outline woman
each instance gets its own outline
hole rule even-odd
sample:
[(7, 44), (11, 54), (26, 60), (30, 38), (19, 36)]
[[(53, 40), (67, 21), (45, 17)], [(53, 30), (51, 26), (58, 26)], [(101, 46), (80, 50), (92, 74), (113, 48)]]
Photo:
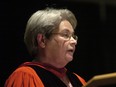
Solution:
[(33, 14), (28, 21), (27, 24), (26, 30), (24, 36), (24, 41), (30, 54), (31, 54), (33, 58), (32, 62), (26, 62), (20, 65), (10, 76), (7, 80), (5, 84), (5, 87), (80, 87), (86, 83), (83, 78), (82, 78), (78, 75), (72, 72), (68, 71), (65, 67), (69, 62), (73, 60), (73, 56), (75, 49), (75, 47), (77, 44), (78, 37), (74, 34), (74, 29), (75, 29), (77, 25), (77, 21), (73, 13), (67, 9), (60, 9), (46, 8), (48, 9), (40, 10), (38, 11)]

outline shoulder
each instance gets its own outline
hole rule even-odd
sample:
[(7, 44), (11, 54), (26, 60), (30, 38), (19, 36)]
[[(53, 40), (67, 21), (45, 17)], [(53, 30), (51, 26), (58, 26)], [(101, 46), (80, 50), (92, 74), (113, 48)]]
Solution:
[(35, 85), (42, 84), (41, 80), (34, 70), (30, 67), (26, 66), (22, 66), (18, 68), (9, 76), (9, 77), (6, 81), (5, 85), (7, 86), (5, 87), (11, 87), (9, 86), (14, 85), (16, 87), (21, 87), (22, 83), (24, 85), (26, 85), (30, 84), (30, 86), (25, 86), (28, 87), (34, 87), (31, 85)]
[(18, 68), (12, 73), (24, 73), (28, 74), (33, 75), (36, 73), (31, 67), (27, 66), (23, 66)]
[(14, 76), (12, 77), (17, 76), (23, 76), (23, 77), (27, 76), (32, 77), (32, 76), (36, 77), (38, 75), (36, 73), (31, 67), (27, 66), (23, 66), (18, 68), (10, 75), (10, 77)]

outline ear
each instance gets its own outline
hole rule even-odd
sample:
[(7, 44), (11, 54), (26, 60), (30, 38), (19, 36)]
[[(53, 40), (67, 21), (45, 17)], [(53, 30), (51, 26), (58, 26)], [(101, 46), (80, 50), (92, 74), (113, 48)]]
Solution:
[(38, 46), (43, 47), (41, 48), (45, 48), (45, 39), (43, 35), (42, 34), (38, 34), (37, 36), (37, 40)]

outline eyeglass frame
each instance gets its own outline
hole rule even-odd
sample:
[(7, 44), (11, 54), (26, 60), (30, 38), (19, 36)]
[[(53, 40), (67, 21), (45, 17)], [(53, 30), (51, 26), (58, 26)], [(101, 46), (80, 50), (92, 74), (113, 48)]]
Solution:
[(70, 40), (72, 36), (74, 39), (74, 40), (78, 41), (76, 40), (78, 40), (78, 36), (74, 34), (62, 33), (63, 32), (59, 33), (50, 33), (52, 34), (56, 34), (60, 35), (60, 36), (65, 38), (66, 40)]

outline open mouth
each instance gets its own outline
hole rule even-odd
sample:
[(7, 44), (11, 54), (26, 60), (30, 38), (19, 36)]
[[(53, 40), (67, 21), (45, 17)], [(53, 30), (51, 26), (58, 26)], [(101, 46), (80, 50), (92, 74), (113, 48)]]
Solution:
[(71, 55), (73, 55), (74, 51), (75, 50), (70, 49), (69, 51), (68, 49), (68, 53)]
[(74, 49), (70, 49), (67, 51), (74, 53)]
[(70, 52), (74, 52), (74, 50), (67, 50)]

